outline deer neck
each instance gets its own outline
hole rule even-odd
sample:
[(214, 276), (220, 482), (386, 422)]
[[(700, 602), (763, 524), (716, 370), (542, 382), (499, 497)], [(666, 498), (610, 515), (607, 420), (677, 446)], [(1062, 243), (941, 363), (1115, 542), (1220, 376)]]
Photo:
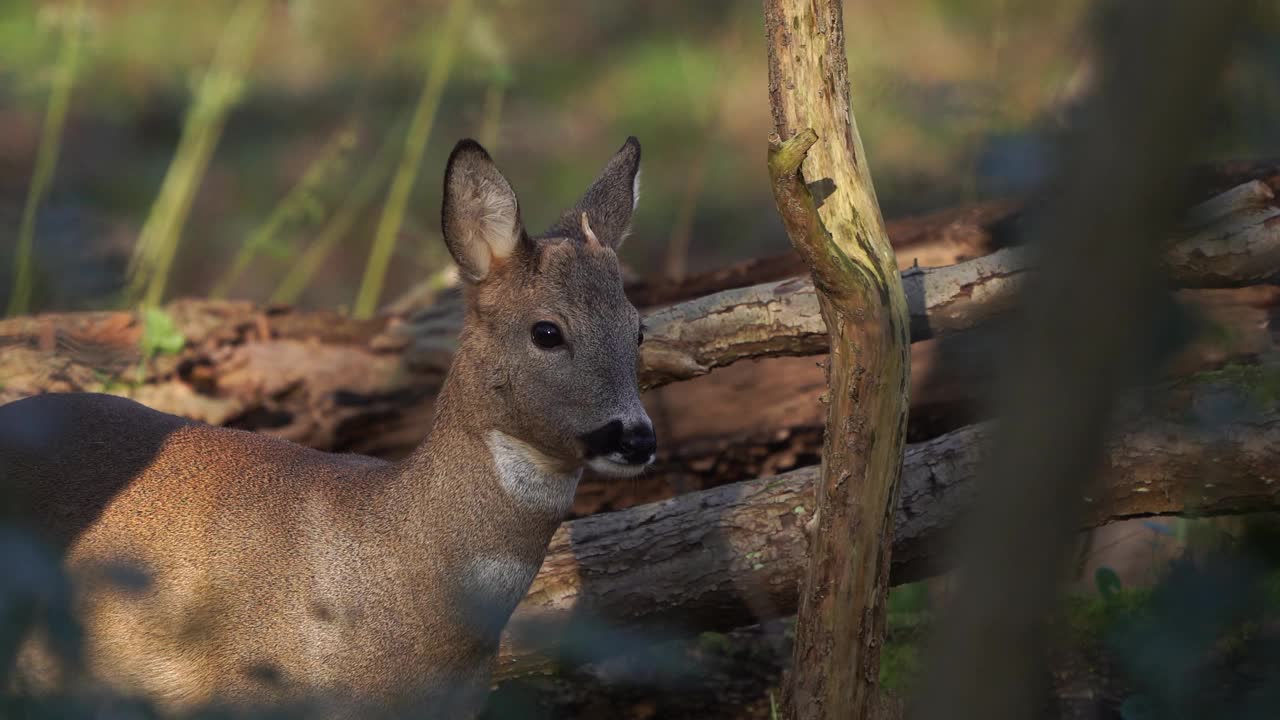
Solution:
[(409, 535), (418, 537), (430, 553), (444, 556), (456, 571), (458, 565), (479, 565), (479, 571), (511, 575), (516, 565), (540, 565), (550, 539), (570, 508), (582, 468), (555, 460), (514, 435), (498, 428), (493, 420), (502, 404), (502, 389), (493, 387), (483, 375), (460, 369), (485, 367), (465, 341), (466, 336), (437, 400), (435, 424), (426, 441), (397, 468), (397, 486), (410, 513), (404, 519), (412, 526)]

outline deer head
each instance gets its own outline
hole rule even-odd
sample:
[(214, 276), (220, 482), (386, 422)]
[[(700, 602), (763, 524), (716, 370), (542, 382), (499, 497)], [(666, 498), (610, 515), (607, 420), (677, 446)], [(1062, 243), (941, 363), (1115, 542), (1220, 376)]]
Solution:
[(636, 380), (637, 347), (643, 338), (638, 313), (625, 296), (616, 252), (626, 236), (638, 198), (640, 147), (636, 138), (629, 138), (578, 202), (548, 232), (534, 238), (525, 231), (515, 191), (480, 144), (464, 139), (452, 151), (446, 171), (442, 223), (444, 238), (463, 279), (468, 302), (462, 344), (453, 372), (470, 373), (489, 389), (485, 421), (505, 438), (534, 452), (540, 463), (562, 470), (586, 465), (608, 475), (623, 476), (637, 474), (653, 460), (656, 443), (653, 428), (640, 400)]

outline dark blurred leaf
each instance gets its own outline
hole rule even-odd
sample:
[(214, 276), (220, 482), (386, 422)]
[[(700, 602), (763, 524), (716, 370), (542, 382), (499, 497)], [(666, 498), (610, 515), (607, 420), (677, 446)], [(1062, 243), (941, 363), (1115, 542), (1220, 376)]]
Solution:
[(1104, 599), (1109, 601), (1118, 597), (1122, 589), (1122, 583), (1117, 573), (1112, 569), (1103, 565), (1095, 570), (1095, 584), (1099, 593)]

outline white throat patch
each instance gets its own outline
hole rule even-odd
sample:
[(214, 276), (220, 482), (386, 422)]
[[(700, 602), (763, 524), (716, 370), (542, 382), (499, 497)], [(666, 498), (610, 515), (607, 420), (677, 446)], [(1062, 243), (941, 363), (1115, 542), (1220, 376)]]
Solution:
[(501, 485), (506, 492), (518, 505), (562, 519), (571, 508), (581, 470), (565, 473), (556, 471), (552, 460), (531, 446), (499, 431), (494, 430), (488, 435), (487, 441)]

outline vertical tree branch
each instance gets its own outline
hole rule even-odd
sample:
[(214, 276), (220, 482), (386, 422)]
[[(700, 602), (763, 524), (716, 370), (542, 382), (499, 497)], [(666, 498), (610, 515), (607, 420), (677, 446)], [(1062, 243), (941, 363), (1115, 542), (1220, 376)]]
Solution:
[(1065, 149), (1062, 173), (1030, 227), (1041, 272), (1023, 297), (1023, 315), (1003, 364), (997, 433), (985, 475), (984, 497), (972, 519), (959, 591), (952, 598), (926, 688), (919, 694), (921, 717), (954, 720), (1020, 720), (1043, 715), (1046, 686), (1043, 618), (1054, 602), (1070, 539), (1090, 491), (1085, 481), (1096, 475), (1120, 390), (1155, 369), (1168, 280), (1157, 267), (1162, 235), (1176, 219), (1189, 152), (1202, 137), (1201, 122), (1226, 59), (1232, 27), (1244, 1), (1102, 2), (1098, 19), (1101, 76), (1080, 135)]
[(876, 705), (879, 652), (883, 632), (893, 514), (896, 507), (908, 408), (909, 342), (906, 298), (878, 206), (864, 152), (850, 110), (841, 2), (837, 0), (764, 0), (769, 56), (769, 91), (776, 132), (770, 143), (769, 168), (776, 203), (789, 237), (811, 271), (830, 338), (827, 429), (811, 539), (810, 559), (800, 597), (793, 668), (783, 700), (790, 718), (865, 718)]

